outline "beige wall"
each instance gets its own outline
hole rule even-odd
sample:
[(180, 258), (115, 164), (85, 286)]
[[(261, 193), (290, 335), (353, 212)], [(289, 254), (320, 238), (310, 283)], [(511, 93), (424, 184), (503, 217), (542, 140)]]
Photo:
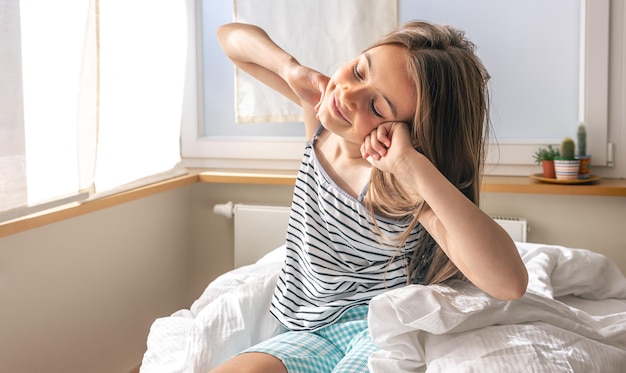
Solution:
[[(139, 364), (145, 348), (146, 335), (154, 319), (188, 307), (214, 277), (233, 267), (232, 220), (212, 214), (214, 204), (228, 202), (289, 203), (293, 187), (275, 186), (254, 186), (198, 183), (0, 239), (0, 367), (7, 372), (126, 373)], [(526, 217), (530, 224), (529, 241), (592, 249), (610, 255), (626, 273), (626, 197), (594, 197), (488, 193), (483, 196), (483, 209), (490, 214)]]
[(194, 276), (192, 290), (198, 296), (214, 276), (233, 267), (234, 260), (233, 247), (233, 220), (213, 214), (212, 210), (214, 205), (231, 201), (235, 203), (245, 203), (290, 204), (293, 187), (283, 186), (256, 186), (229, 184), (213, 184), (199, 183), (192, 187), (192, 220), (194, 236), (192, 241), (193, 249), (193, 267), (192, 272)]
[[(483, 193), (480, 207), (490, 215), (502, 215), (526, 218), (529, 225), (528, 242), (555, 244), (593, 250), (611, 257), (626, 274), (626, 197), (571, 196), (559, 195), (491, 193)], [(194, 238), (196, 286), (202, 287), (208, 277), (202, 266), (221, 260), (221, 268), (232, 266), (232, 221), (219, 216), (213, 215), (210, 211), (213, 205), (229, 201), (244, 202), (289, 203), (292, 189), (288, 187), (197, 184), (194, 188), (194, 210), (198, 210), (194, 224), (200, 224), (203, 228), (195, 228), (203, 233)], [(220, 252), (214, 254), (212, 249), (205, 250), (204, 247), (215, 248)]]
[(127, 373), (140, 364), (150, 325), (156, 318), (169, 315), (176, 310), (189, 307), (210, 281), (233, 266), (232, 221), (212, 214), (212, 205), (226, 201), (247, 202), (288, 203), (291, 195), (292, 187), (249, 187), (237, 185), (223, 185), (195, 184), (9, 236), (0, 238), (0, 370), (15, 373), (61, 372), (66, 373)]
[[(528, 242), (558, 244), (578, 248), (584, 248), (603, 253), (614, 259), (626, 275), (626, 197), (610, 197), (485, 193), (482, 197), (482, 209), (490, 214), (514, 216), (526, 218), (529, 223)], [(215, 268), (220, 260), (227, 266), (232, 265), (232, 221), (219, 216), (213, 215), (210, 211), (213, 205), (229, 201), (238, 202), (251, 202), (284, 203), (289, 202), (292, 188), (288, 187), (225, 185), (197, 184), (193, 189), (193, 208), (196, 212), (193, 224), (198, 226), (195, 230), (202, 233), (194, 237), (196, 285), (200, 290), (208, 279), (205, 268)]]
[(607, 255), (617, 263), (622, 272), (626, 274), (626, 197), (584, 196), (546, 195), (494, 193), (485, 193), (482, 197), (481, 205), (483, 210), (492, 215), (508, 215), (526, 218), (529, 225), (528, 242), (562, 245), (575, 248), (584, 248)]
[(188, 292), (190, 253), (190, 187), (159, 194), (0, 239), (0, 371), (19, 373), (55, 372), (126, 373), (140, 363), (149, 326), (156, 317), (167, 315), (192, 301)]
[[(487, 193), (482, 196), (482, 208), (488, 213), (494, 215), (512, 215), (526, 218), (529, 223), (528, 241), (562, 245), (590, 249), (607, 255), (616, 261), (624, 273), (626, 273), (626, 197), (600, 197)], [(210, 212), (212, 205), (229, 201), (288, 202), (292, 191), (289, 187), (213, 185), (201, 184), (193, 187), (194, 214), (195, 234), (193, 241), (195, 285), (199, 290), (210, 276), (204, 269), (205, 264), (211, 269), (229, 266), (233, 254), (224, 252), (232, 249), (232, 224), (224, 218), (213, 216)], [(626, 176), (626, 111), (626, 59), (624, 34), (626, 15), (626, 7), (623, 1), (610, 0), (610, 55), (609, 130), (610, 140), (615, 146), (615, 166), (611, 168), (596, 169), (597, 173), (618, 177)], [(217, 253), (209, 254), (204, 248), (219, 248)]]

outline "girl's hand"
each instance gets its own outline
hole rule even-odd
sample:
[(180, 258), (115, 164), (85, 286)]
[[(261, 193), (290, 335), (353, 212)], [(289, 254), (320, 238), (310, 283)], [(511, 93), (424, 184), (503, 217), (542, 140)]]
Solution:
[(307, 103), (312, 106), (316, 106), (321, 101), (327, 85), (329, 81), (329, 77), (305, 66), (296, 63), (289, 68), (285, 79), (291, 88), (302, 101)]
[(366, 159), (374, 166), (384, 171), (395, 173), (405, 156), (416, 151), (411, 143), (409, 129), (407, 124), (402, 122), (387, 122), (380, 125), (367, 136), (361, 146), (361, 155)]

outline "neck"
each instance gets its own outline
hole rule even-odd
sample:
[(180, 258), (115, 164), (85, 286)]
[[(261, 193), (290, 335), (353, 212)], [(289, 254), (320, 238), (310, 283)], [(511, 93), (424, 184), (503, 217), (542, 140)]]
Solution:
[(360, 149), (361, 145), (347, 140), (326, 130), (327, 134), (324, 142), (324, 151), (327, 158), (345, 161), (353, 161), (359, 163), (364, 162), (370, 164), (362, 157)]
[(372, 166), (367, 160), (363, 159), (360, 153), (360, 146), (349, 142), (338, 136), (331, 134), (324, 134), (319, 136), (315, 146), (317, 157), (328, 175), (336, 184), (346, 192), (357, 199), (368, 180)]

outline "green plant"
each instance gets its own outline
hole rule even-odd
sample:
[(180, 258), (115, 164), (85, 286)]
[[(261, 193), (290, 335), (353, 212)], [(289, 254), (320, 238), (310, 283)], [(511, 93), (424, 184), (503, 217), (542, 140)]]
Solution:
[(560, 149), (555, 148), (550, 144), (545, 148), (540, 148), (535, 152), (533, 156), (537, 164), (541, 164), (541, 162), (545, 160), (547, 161), (551, 161), (553, 160), (560, 155), (559, 150)]
[(586, 150), (586, 131), (585, 127), (583, 123), (581, 123), (578, 127), (577, 135), (578, 149), (578, 154), (579, 156), (583, 156), (587, 155)]
[(571, 159), (575, 159), (575, 144), (573, 140), (569, 137), (565, 137), (561, 143), (560, 148), (560, 159), (567, 160)]

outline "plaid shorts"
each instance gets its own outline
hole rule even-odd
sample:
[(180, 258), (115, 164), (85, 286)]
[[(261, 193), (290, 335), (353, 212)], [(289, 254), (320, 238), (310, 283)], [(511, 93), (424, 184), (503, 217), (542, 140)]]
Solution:
[(367, 324), (368, 306), (359, 306), (349, 310), (335, 323), (313, 332), (293, 331), (285, 332), (258, 344), (242, 352), (257, 352), (270, 354), (281, 360), (286, 367), (289, 373), (317, 373), (332, 372), (359, 373), (368, 372), (367, 362), (370, 354), (378, 349), (370, 337)]

